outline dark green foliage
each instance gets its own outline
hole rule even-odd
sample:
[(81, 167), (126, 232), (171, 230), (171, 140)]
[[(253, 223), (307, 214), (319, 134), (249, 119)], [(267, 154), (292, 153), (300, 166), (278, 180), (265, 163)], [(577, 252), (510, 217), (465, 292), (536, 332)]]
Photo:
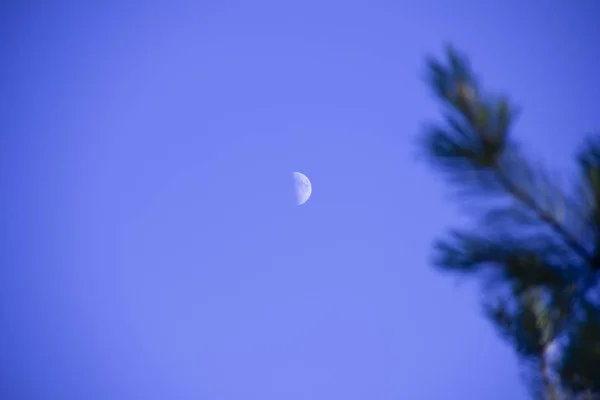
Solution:
[(576, 391), (583, 391), (588, 389), (594, 392), (600, 392), (600, 314), (597, 309), (588, 309), (585, 316), (570, 333), (568, 343), (565, 349), (565, 353), (560, 368), (560, 372), (565, 383), (572, 389)]
[[(429, 161), (445, 175), (464, 201), (465, 209), (476, 223), (471, 231), (455, 231), (435, 245), (434, 264), (443, 271), (482, 278), (487, 288), (483, 302), (485, 314), (539, 379), (541, 392), (548, 399), (570, 398), (575, 395), (590, 396), (592, 392), (600, 392), (600, 297), (598, 293), (600, 264), (600, 136), (589, 136), (578, 157), (580, 176), (570, 190), (558, 185), (543, 168), (531, 165), (513, 139), (513, 130), (518, 114), (517, 109), (506, 96), (495, 96), (485, 92), (466, 59), (449, 47), (444, 60), (430, 59), (427, 65), (427, 82), (443, 107), (441, 123), (429, 124), (420, 138), (420, 147)], [(550, 348), (559, 349), (559, 363), (550, 363), (547, 356)]]

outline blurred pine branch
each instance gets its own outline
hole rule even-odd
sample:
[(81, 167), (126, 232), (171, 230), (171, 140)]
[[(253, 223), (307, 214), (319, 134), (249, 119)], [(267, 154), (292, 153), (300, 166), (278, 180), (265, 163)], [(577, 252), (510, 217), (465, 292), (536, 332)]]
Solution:
[[(583, 145), (577, 158), (580, 178), (569, 188), (561, 187), (542, 166), (534, 165), (523, 153), (513, 137), (513, 130), (520, 110), (505, 96), (494, 96), (482, 88), (467, 59), (453, 48), (448, 46), (443, 60), (432, 58), (427, 61), (427, 83), (443, 107), (441, 120), (427, 125), (421, 136), (419, 146), (430, 163), (443, 173), (466, 207), (467, 213), (477, 224), (473, 231), (455, 231), (435, 244), (434, 263), (439, 269), (486, 280), (486, 287), (498, 289), (487, 291), (483, 303), (485, 313), (501, 335), (511, 344), (532, 374), (538, 377), (532, 385), (533, 392), (545, 399), (591, 398), (592, 393), (600, 392), (600, 296), (598, 291), (600, 264), (600, 135), (591, 135)], [(557, 362), (550, 362), (549, 350), (558, 354)]]

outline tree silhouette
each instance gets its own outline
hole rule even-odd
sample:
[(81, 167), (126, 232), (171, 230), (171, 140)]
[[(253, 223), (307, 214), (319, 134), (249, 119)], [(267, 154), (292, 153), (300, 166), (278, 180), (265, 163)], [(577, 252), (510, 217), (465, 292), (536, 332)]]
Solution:
[(418, 145), (430, 163), (445, 175), (473, 223), (470, 229), (453, 231), (444, 239), (436, 242), (433, 262), (438, 269), (478, 278), (485, 284), (482, 303), (485, 314), (496, 327), (500, 335), (513, 346), (530, 378), (534, 397), (545, 399), (592, 399), (595, 393), (600, 393), (600, 297), (598, 293), (600, 265), (600, 136), (592, 135), (585, 141), (578, 156), (579, 174), (571, 188), (562, 187), (543, 167), (533, 165), (513, 138), (513, 130), (519, 111), (506, 96), (485, 92), (465, 57), (448, 46), (444, 60), (429, 59), (427, 63), (427, 82), (442, 106), (442, 120), (425, 126)]

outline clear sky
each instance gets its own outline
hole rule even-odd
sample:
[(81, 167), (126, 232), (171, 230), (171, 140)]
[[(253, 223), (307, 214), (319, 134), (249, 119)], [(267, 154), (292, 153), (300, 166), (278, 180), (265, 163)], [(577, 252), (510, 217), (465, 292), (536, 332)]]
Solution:
[[(570, 158), (584, 133), (600, 127), (600, 45), (600, 2), (595, 0), (565, 1), (344, 1), (94, 2), (3, 2), (0, 9), (0, 182), (3, 192), (0, 294), (0, 398), (10, 400), (103, 400), (204, 399), (209, 400), (454, 399), (518, 400), (526, 398), (512, 351), (499, 340), (480, 314), (475, 287), (439, 274), (428, 265), (433, 240), (461, 221), (438, 175), (415, 159), (413, 141), (423, 121), (438, 117), (437, 106), (422, 80), (425, 55), (440, 54), (445, 42), (451, 42), (468, 55), (490, 89), (508, 92), (524, 110), (516, 133), (539, 158), (568, 173)], [(303, 207), (294, 206), (292, 171), (304, 172), (313, 182), (313, 195)]]

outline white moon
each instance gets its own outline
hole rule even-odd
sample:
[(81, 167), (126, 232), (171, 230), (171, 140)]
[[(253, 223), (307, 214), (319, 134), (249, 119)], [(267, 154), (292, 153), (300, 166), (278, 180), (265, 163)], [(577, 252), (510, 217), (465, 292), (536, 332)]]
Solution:
[(310, 180), (303, 174), (299, 172), (293, 172), (294, 181), (295, 185), (296, 203), (297, 205), (301, 205), (305, 203), (310, 197), (312, 193), (312, 186)]

